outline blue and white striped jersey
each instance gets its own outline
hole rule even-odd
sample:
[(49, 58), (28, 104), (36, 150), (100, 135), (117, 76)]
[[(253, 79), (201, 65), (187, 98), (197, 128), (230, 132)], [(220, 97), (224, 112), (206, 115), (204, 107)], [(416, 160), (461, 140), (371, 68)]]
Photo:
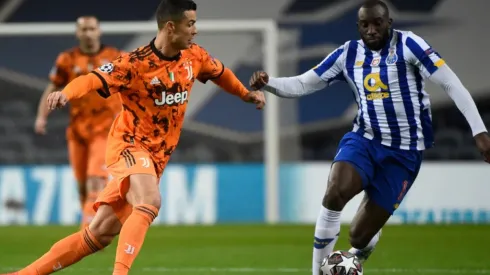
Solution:
[(388, 44), (379, 51), (372, 51), (364, 46), (363, 40), (349, 41), (334, 51), (312, 70), (329, 85), (339, 81), (346, 81), (353, 90), (359, 108), (352, 130), (371, 140), (378, 140), (384, 145), (405, 150), (423, 150), (433, 146), (433, 139), (432, 120), (429, 96), (424, 89), (424, 80), (433, 74), (445, 62), (438, 53), (434, 51), (430, 45), (421, 38), (413, 33), (407, 31), (393, 30)]

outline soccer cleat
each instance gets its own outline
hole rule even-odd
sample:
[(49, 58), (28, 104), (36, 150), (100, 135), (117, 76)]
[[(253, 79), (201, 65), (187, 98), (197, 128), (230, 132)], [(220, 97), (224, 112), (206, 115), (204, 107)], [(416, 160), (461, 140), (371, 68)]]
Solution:
[(349, 252), (353, 254), (358, 258), (362, 265), (367, 260), (374, 250), (376, 246), (376, 245), (380, 238), (382, 233), (381, 229), (372, 239), (368, 245), (367, 247), (362, 250), (358, 249), (352, 247), (349, 251)]
[(370, 250), (366, 251), (359, 250), (359, 249), (352, 248), (348, 251), (351, 253), (355, 255), (361, 263), (362, 265), (367, 260), (374, 250), (374, 248)]

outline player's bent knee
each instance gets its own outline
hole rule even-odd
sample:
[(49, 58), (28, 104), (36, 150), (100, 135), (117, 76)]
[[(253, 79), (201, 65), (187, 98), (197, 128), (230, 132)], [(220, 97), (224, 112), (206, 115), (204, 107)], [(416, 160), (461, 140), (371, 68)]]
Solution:
[(370, 240), (371, 239), (364, 238), (361, 236), (355, 235), (351, 235), (350, 238), (350, 243), (352, 247), (359, 249), (364, 249), (369, 244)]
[(101, 205), (98, 210), (95, 217), (89, 225), (89, 229), (93, 235), (99, 242), (102, 246), (108, 246), (112, 241), (119, 233), (122, 226), (118, 218), (113, 211), (111, 206), (107, 205)]
[(350, 228), (349, 235), (349, 239), (351, 246), (358, 249), (362, 249), (368, 246), (368, 245), (372, 238), (371, 233), (367, 230), (362, 230), (359, 226), (353, 225)]
[(323, 200), (323, 206), (331, 210), (341, 211), (350, 200), (362, 190), (362, 181), (361, 177), (355, 168), (349, 163), (340, 161), (333, 164), (328, 181), (328, 187)]
[(89, 227), (90, 231), (100, 244), (104, 246), (104, 247), (107, 246), (112, 243), (113, 239), (119, 234), (120, 230), (120, 229), (116, 231), (105, 224), (97, 223), (91, 223)]
[(325, 208), (336, 211), (341, 211), (345, 206), (349, 200), (341, 191), (338, 187), (338, 185), (333, 182), (329, 181), (329, 186), (324, 196), (322, 203)]
[(156, 195), (146, 196), (142, 199), (140, 204), (144, 204), (153, 206), (154, 207), (159, 210), (160, 210), (161, 206), (161, 198), (159, 193), (158, 195)]

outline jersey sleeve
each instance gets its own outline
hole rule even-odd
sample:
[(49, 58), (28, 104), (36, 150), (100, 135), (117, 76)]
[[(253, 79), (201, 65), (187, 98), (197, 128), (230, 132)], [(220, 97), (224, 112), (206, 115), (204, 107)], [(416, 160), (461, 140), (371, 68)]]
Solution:
[(123, 54), (111, 62), (103, 65), (91, 72), (94, 74), (100, 79), (103, 85), (103, 88), (97, 91), (102, 97), (106, 98), (113, 94), (125, 91), (130, 89), (133, 82), (136, 77), (136, 73), (134, 64), (131, 61), (128, 54)]
[(69, 70), (71, 66), (71, 59), (69, 54), (65, 52), (59, 54), (56, 60), (54, 65), (51, 70), (49, 74), (49, 78), (52, 83), (57, 87), (61, 87), (66, 85), (68, 84), (69, 76)]
[(334, 83), (340, 81), (346, 81), (343, 73), (344, 53), (344, 46), (341, 46), (332, 52), (316, 66), (312, 70), (329, 86)]
[(406, 40), (405, 44), (409, 51), (408, 58), (408, 62), (418, 68), (424, 78), (429, 78), (432, 74), (438, 70), (438, 68), (445, 64), (444, 60), (425, 40), (418, 36), (410, 32)]
[(221, 61), (217, 59), (212, 56), (203, 48), (199, 46), (196, 47), (199, 47), (199, 51), (202, 59), (202, 64), (199, 72), (197, 76), (197, 78), (200, 82), (205, 83), (209, 80), (215, 79), (220, 77), (223, 73), (225, 68)]

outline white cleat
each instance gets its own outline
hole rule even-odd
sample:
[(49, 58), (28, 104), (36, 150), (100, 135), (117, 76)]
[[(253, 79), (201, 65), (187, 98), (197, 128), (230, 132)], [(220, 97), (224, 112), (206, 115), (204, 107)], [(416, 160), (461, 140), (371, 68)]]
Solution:
[(365, 251), (359, 250), (355, 248), (352, 248), (348, 251), (351, 253), (355, 255), (361, 263), (362, 265), (367, 260), (374, 250), (374, 249), (367, 251)]

